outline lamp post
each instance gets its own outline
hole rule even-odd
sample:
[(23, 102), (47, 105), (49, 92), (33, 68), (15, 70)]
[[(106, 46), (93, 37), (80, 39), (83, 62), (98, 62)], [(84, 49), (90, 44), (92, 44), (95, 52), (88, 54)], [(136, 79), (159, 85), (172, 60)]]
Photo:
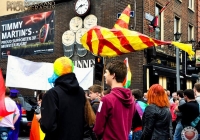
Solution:
[[(176, 48), (176, 77), (177, 91), (180, 90), (180, 70), (179, 65), (180, 67), (179, 54), (179, 48)], [(178, 31), (174, 34), (175, 40), (175, 41), (179, 41), (180, 38), (182, 33), (179, 33)]]
[(196, 41), (193, 39), (192, 39), (188, 42), (192, 44), (192, 49), (194, 50), (195, 49), (195, 45)]

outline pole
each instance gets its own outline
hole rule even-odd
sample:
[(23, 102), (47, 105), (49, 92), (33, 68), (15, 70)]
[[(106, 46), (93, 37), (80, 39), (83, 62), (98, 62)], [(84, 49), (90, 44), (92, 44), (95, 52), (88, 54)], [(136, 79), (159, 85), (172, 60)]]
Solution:
[(179, 48), (176, 48), (176, 79), (177, 91), (180, 90), (180, 62), (179, 59), (180, 61), (179, 56)]

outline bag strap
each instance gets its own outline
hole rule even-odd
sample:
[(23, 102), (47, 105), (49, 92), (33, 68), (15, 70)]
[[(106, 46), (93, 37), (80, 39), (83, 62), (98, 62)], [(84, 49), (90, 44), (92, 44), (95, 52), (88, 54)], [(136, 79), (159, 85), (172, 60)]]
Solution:
[(191, 126), (196, 127), (196, 126), (200, 120), (200, 104), (198, 102), (199, 108), (199, 116), (196, 117), (195, 120), (194, 119), (191, 123)]

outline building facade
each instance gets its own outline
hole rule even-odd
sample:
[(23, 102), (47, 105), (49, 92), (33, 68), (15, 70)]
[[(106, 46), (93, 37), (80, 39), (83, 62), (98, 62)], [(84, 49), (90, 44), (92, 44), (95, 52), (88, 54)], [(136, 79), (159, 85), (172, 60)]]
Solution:
[[(130, 18), (129, 29), (137, 31), (154, 38), (171, 41), (175, 39), (173, 34), (177, 32), (182, 33), (181, 37), (179, 41), (185, 43), (189, 43), (192, 39), (196, 41), (198, 36), (197, 27), (197, 0), (174, 0), (169, 3), (164, 11), (160, 15), (159, 12), (166, 4), (169, 0), (108, 0), (90, 0), (91, 4), (89, 12), (84, 16), (79, 17), (83, 20), (87, 16), (91, 14), (95, 15), (97, 18), (97, 24), (107, 28), (113, 28), (118, 16), (129, 3), (133, 12), (134, 16)], [(132, 71), (131, 89), (136, 88), (143, 90), (143, 92), (147, 91), (152, 84), (159, 83), (165, 88), (170, 90), (171, 92), (176, 91), (176, 58), (174, 46), (160, 46), (150, 48), (143, 51), (139, 51), (112, 58), (106, 58), (106, 63), (112, 60), (118, 59), (123, 60), (128, 56), (131, 73)], [(57, 3), (54, 9), (49, 9), (55, 11), (54, 34), (54, 49), (53, 53), (32, 55), (19, 56), (19, 57), (36, 62), (49, 62), (53, 63), (56, 58), (64, 55), (62, 40), (62, 36), (64, 32), (70, 30), (70, 22), (76, 15), (74, 6), (77, 0), (66, 0), (65, 2)], [(77, 53), (77, 48), (75, 47), (72, 58), (76, 66), (84, 68), (93, 66), (95, 61), (95, 56), (91, 53), (87, 51), (86, 55), (80, 57)], [(0, 17), (0, 21), (4, 21), (48, 11), (50, 10), (41, 9), (37, 10), (26, 11), (15, 14), (3, 16)], [(190, 88), (197, 79), (185, 76), (180, 68), (181, 84), (181, 89)], [(7, 64), (7, 58), (0, 58), (0, 66), (3, 72), (5, 78), (6, 78)], [(158, 16), (158, 26), (152, 29), (149, 25), (155, 16)], [(34, 91), (26, 89), (19, 89), (25, 94), (30, 95)], [(180, 64), (182, 67), (182, 61), (181, 56), (182, 56), (180, 51)], [(102, 82), (94, 80), (94, 83), (102, 84)]]

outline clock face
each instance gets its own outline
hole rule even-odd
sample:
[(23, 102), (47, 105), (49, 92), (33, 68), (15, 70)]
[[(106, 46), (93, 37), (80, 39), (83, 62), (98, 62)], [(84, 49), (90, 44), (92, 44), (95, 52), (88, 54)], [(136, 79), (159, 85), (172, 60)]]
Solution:
[(62, 42), (65, 46), (69, 46), (73, 44), (75, 41), (75, 36), (74, 32), (70, 31), (70, 30), (66, 31), (65, 31), (62, 36)]
[(76, 33), (76, 42), (79, 44), (81, 44), (80, 40), (83, 35), (87, 32), (87, 29), (83, 28), (79, 29)]
[(90, 1), (88, 0), (77, 0), (75, 4), (75, 11), (79, 16), (83, 16), (84, 15), (89, 11), (90, 5)]
[(93, 15), (87, 15), (89, 16), (85, 17), (84, 22), (84, 28), (88, 29), (92, 28), (92, 27), (97, 25), (97, 17)]
[(70, 23), (70, 30), (74, 32), (75, 32), (81, 28), (82, 28), (83, 22), (81, 18), (76, 16), (77, 17), (75, 17), (71, 19), (69, 25)]

